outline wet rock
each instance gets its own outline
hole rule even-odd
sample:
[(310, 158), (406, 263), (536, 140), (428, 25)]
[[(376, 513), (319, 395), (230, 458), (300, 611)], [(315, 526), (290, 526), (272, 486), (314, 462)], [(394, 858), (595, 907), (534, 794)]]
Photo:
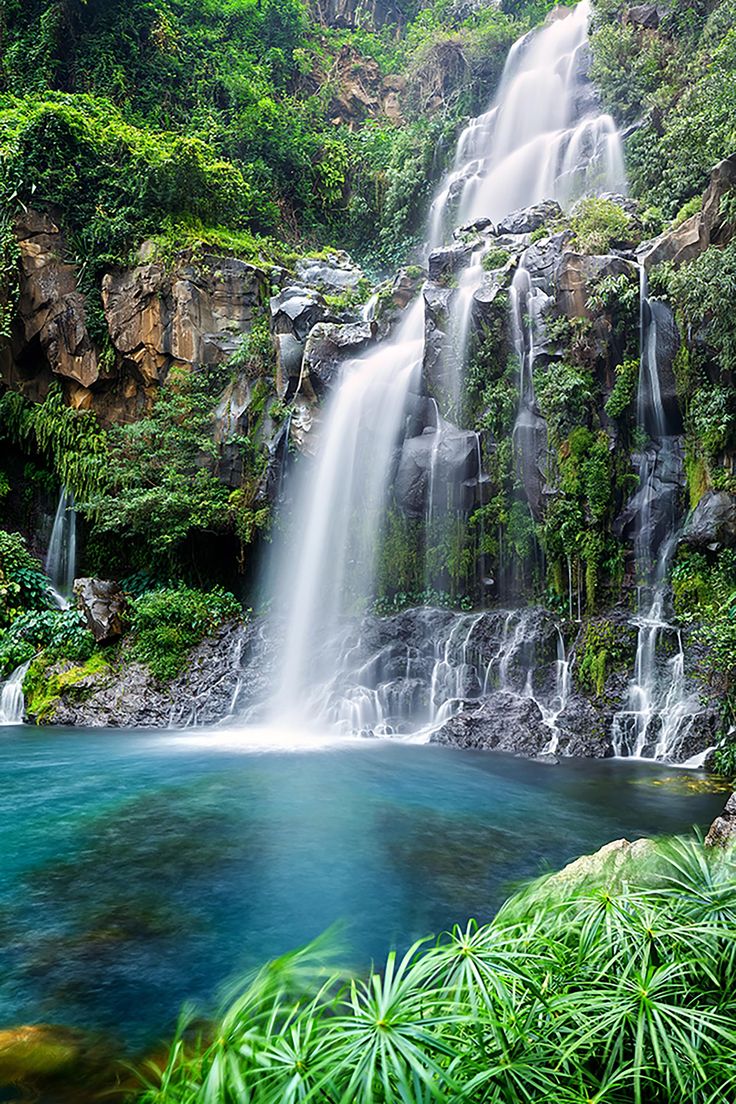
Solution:
[(559, 204), (553, 200), (546, 200), (540, 203), (513, 212), (496, 224), (496, 234), (519, 234), (530, 233), (557, 220), (562, 214), (562, 210)]
[(672, 311), (668, 304), (657, 300), (650, 300), (644, 304), (644, 319), (649, 327), (649, 340), (653, 342), (658, 388), (657, 394), (649, 394), (645, 385), (640, 390), (640, 401), (643, 407), (643, 419), (646, 427), (652, 436), (660, 436), (663, 421), (669, 435), (679, 435), (683, 428), (673, 365), (681, 343), (680, 334)]
[(108, 644), (120, 638), (125, 630), (125, 615), (127, 604), (122, 590), (117, 582), (92, 578), (78, 578), (73, 585), (78, 607), (81, 611), (89, 628), (98, 644)]
[(529, 273), (533, 287), (549, 296), (554, 295), (556, 274), (562, 264), (566, 249), (571, 239), (570, 231), (563, 231), (532, 244), (524, 251), (522, 261), (523, 266)]
[(276, 347), (276, 388), (279, 398), (284, 399), (290, 398), (298, 388), (302, 373), (302, 366), (304, 351), (304, 343), (296, 338), (293, 333), (277, 333), (275, 337)]
[(686, 484), (684, 466), (684, 447), (681, 437), (664, 437), (656, 444), (651, 444), (644, 452), (633, 457), (636, 468), (645, 472), (645, 476), (635, 494), (629, 499), (621, 513), (614, 521), (614, 533), (628, 542), (633, 540), (637, 534), (644, 548), (658, 549), (671, 533), (673, 521), (680, 513), (680, 500)]
[(714, 820), (705, 839), (705, 845), (709, 847), (723, 847), (733, 845), (736, 841), (736, 792), (730, 795), (721, 814)]
[(556, 719), (556, 724), (560, 731), (560, 749), (565, 755), (590, 758), (605, 758), (613, 756), (613, 747), (611, 737), (611, 717), (609, 712), (580, 693), (574, 693), (569, 696), (564, 708)]
[(310, 331), (316, 324), (329, 318), (330, 313), (323, 296), (312, 288), (294, 285), (289, 285), (270, 299), (271, 329), (274, 334), (290, 334), (299, 342), (305, 342)]
[(506, 691), (498, 691), (490, 696), (473, 709), (465, 709), (448, 721), (431, 736), (431, 742), (449, 745), (466, 749), (496, 750), (532, 757), (542, 754), (550, 741), (551, 731), (544, 721), (540, 708), (533, 699), (518, 696)]
[(304, 353), (303, 370), (307, 374), (317, 396), (321, 398), (334, 384), (344, 363), (349, 359), (357, 356), (368, 348), (374, 339), (374, 331), (370, 322), (358, 323), (338, 324), (322, 322), (313, 327), (307, 340)]
[(160, 727), (199, 723), (212, 725), (227, 716), (240, 682), (244, 660), (254, 648), (257, 626), (232, 624), (223, 627), (215, 634), (198, 644), (189, 655), (184, 672), (168, 684), (159, 684), (145, 666), (132, 660), (127, 650), (109, 667), (86, 678), (80, 694), (80, 684), (71, 692), (63, 692), (49, 723), (77, 727)]
[(314, 288), (323, 293), (336, 294), (355, 289), (363, 277), (363, 272), (344, 251), (334, 251), (317, 258), (311, 257), (302, 258), (297, 262), (296, 271), (299, 282), (309, 288)]
[(432, 471), (437, 485), (444, 487), (454, 507), (462, 509), (472, 505), (474, 491), (466, 486), (466, 482), (478, 476), (477, 440), (474, 434), (460, 430), (443, 421), (439, 432), (425, 432), (421, 436), (404, 439), (394, 483), (394, 492), (400, 508), (411, 517), (422, 517), (426, 514)]
[(466, 266), (473, 252), (479, 245), (479, 239), (471, 242), (460, 242), (434, 250), (428, 257), (428, 267), (429, 275), (432, 280), (438, 280), (442, 277), (453, 273)]
[(547, 424), (536, 407), (526, 407), (520, 410), (514, 429), (514, 440), (516, 449), (520, 459), (520, 472), (526, 498), (533, 516), (537, 522), (543, 518), (547, 494), (548, 438)]
[(736, 545), (736, 497), (724, 491), (708, 490), (701, 498), (686, 524), (681, 542), (691, 546), (715, 551)]

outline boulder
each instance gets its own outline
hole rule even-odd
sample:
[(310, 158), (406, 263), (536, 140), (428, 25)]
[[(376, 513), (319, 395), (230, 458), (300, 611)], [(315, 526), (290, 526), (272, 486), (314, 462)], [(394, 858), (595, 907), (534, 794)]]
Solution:
[(470, 241), (460, 241), (448, 246), (444, 246), (431, 252), (428, 259), (428, 268), (430, 279), (435, 280), (454, 273), (467, 265), (474, 250), (480, 246), (480, 239)]
[(519, 696), (507, 691), (497, 691), (474, 707), (464, 709), (441, 726), (430, 738), (431, 742), (469, 749), (502, 751), (530, 757), (541, 755), (549, 744), (552, 732), (544, 722), (540, 708), (532, 698)]
[(320, 322), (311, 330), (305, 346), (303, 367), (317, 396), (322, 398), (334, 383), (344, 362), (357, 356), (368, 348), (374, 339), (373, 325), (368, 322), (343, 324)]
[(310, 331), (317, 323), (329, 319), (330, 313), (326, 302), (320, 293), (311, 288), (290, 284), (270, 299), (271, 329), (274, 334), (290, 334), (299, 342), (305, 342)]
[(705, 845), (709, 847), (723, 847), (736, 844), (736, 791), (729, 796), (722, 812), (713, 822), (705, 839)]
[(561, 217), (562, 211), (560, 204), (553, 200), (546, 200), (540, 203), (513, 212), (501, 220), (496, 226), (496, 233), (513, 235), (531, 233), (536, 230), (551, 223)]
[(702, 209), (673, 229), (668, 230), (652, 241), (643, 243), (638, 252), (639, 259), (647, 270), (664, 262), (670, 262), (677, 266), (696, 258), (712, 244), (726, 245), (733, 235), (734, 227), (727, 222), (722, 214), (722, 200), (736, 185), (736, 153), (718, 163), (712, 170), (708, 186), (704, 194)]
[(592, 256), (571, 252), (564, 252), (555, 273), (555, 288), (557, 305), (560, 312), (570, 318), (591, 318), (592, 314), (588, 306), (588, 300), (595, 284), (605, 277), (627, 275), (636, 280), (638, 274), (636, 264), (616, 255)]
[(724, 491), (709, 490), (702, 496), (686, 524), (682, 538), (682, 542), (691, 546), (715, 551), (736, 545), (736, 496)]
[(467, 484), (478, 476), (477, 440), (473, 433), (457, 429), (446, 422), (441, 422), (439, 431), (426, 431), (420, 436), (406, 438), (403, 443), (394, 482), (394, 492), (400, 508), (411, 517), (424, 517), (427, 511), (430, 483), (445, 488), (453, 505), (460, 509), (471, 507), (475, 489)]
[(122, 590), (117, 582), (90, 578), (78, 578), (73, 585), (78, 607), (81, 611), (89, 628), (98, 644), (108, 644), (120, 638), (125, 630), (125, 615), (127, 604)]
[(310, 288), (315, 288), (320, 292), (333, 295), (355, 289), (363, 278), (363, 271), (354, 264), (347, 253), (343, 251), (334, 251), (319, 257), (306, 257), (299, 260), (296, 266), (296, 274), (300, 283)]
[(298, 340), (293, 333), (276, 333), (274, 337), (276, 348), (276, 371), (275, 382), (277, 394), (282, 399), (289, 399), (297, 390), (302, 373), (302, 367), (304, 352), (304, 343)]
[(663, 16), (667, 13), (668, 9), (666, 5), (650, 3), (642, 3), (629, 8), (626, 18), (630, 24), (650, 30), (657, 29)]

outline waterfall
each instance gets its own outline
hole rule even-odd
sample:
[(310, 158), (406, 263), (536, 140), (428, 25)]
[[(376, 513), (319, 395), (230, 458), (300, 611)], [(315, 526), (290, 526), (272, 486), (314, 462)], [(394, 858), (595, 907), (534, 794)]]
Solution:
[(453, 169), (441, 187), (430, 211), (430, 245), (439, 244), (447, 231), (450, 212), (456, 212), (455, 223), (471, 223), (480, 217), (497, 222), (514, 211), (551, 198), (565, 206), (584, 194), (625, 191), (626, 178), (620, 137), (611, 116), (599, 112), (587, 75), (589, 2), (585, 0), (573, 9), (559, 9), (554, 19), (518, 40), (509, 52), (497, 93), (488, 111), (472, 120), (459, 139)]
[(28, 661), (14, 671), (8, 680), (0, 685), (0, 726), (7, 726), (20, 724), (23, 722), (25, 705), (23, 691), (23, 682), (31, 662)]
[(320, 430), (320, 451), (313, 468), (303, 472), (295, 495), (298, 515), (293, 528), (299, 547), (283, 542), (276, 569), (276, 604), (286, 605), (287, 625), (280, 675), (274, 706), (276, 716), (303, 715), (310, 689), (334, 669), (340, 642), (338, 630), (342, 616), (361, 613), (371, 597), (386, 497), (410, 384), (420, 369), (422, 353), (423, 311), (421, 296), (414, 302), (393, 341), (378, 346), (377, 350), (344, 365), (341, 381), (324, 408)]
[[(316, 715), (355, 730), (391, 731), (394, 717), (418, 710), (430, 725), (456, 707), (473, 664), (452, 659), (457, 646), (468, 651), (472, 645), (472, 622), (460, 646), (461, 627), (439, 638), (429, 704), (406, 670), (399, 681), (382, 680), (380, 657), (353, 669), (346, 618), (359, 616), (371, 602), (385, 511), (408, 422), (408, 407), (417, 390), (424, 358), (424, 301), (419, 294), (396, 333), (367, 354), (343, 365), (336, 387), (320, 414), (317, 458), (299, 460), (294, 500), (297, 516), (271, 558), (272, 608), (283, 616), (285, 631), (278, 683), (271, 706), (271, 716), (292, 721)], [(583, 193), (624, 190), (625, 180), (620, 142), (611, 118), (599, 112), (587, 75), (589, 3), (585, 0), (574, 9), (559, 11), (544, 27), (525, 36), (511, 49), (493, 105), (466, 128), (459, 141), (453, 168), (441, 185), (430, 213), (426, 253), (443, 239), (453, 212), (460, 221), (485, 220), (485, 226), (545, 198), (568, 204)], [(437, 509), (466, 509), (468, 496), (460, 503), (450, 502), (449, 485), (439, 485), (445, 470), (472, 482), (468, 453), (479, 485), (482, 454), (476, 434), (459, 430), (441, 416), (437, 405), (424, 402), (434, 416), (415, 432), (416, 455), (426, 456), (425, 525), (438, 524)], [(461, 275), (449, 309), (453, 370), (445, 400), (447, 417), (459, 415), (463, 368), (475, 293), (484, 277), (482, 243)], [(528, 451), (527, 423), (535, 408), (532, 377), (534, 353), (529, 330), (521, 363), (523, 375), (515, 441), (520, 454)], [(546, 708), (554, 741), (554, 719), (566, 696), (564, 646), (557, 688)], [(519, 319), (542, 294), (530, 278), (523, 289), (517, 281)], [(531, 694), (532, 671), (516, 693)], [(365, 307), (364, 319), (373, 316), (374, 301)]]
[(53, 596), (60, 608), (66, 608), (73, 594), (76, 565), (76, 512), (74, 506), (74, 495), (63, 486), (60, 496), (55, 516), (45, 565), (47, 574), (51, 580)]
[(614, 717), (613, 742), (616, 755), (663, 760), (681, 759), (679, 752), (700, 709), (697, 694), (688, 689), (684, 675), (684, 651), (681, 631), (667, 619), (668, 573), (676, 548), (679, 519), (678, 484), (683, 462), (678, 435), (680, 428), (678, 412), (663, 398), (658, 306), (649, 299), (646, 273), (640, 265), (640, 368), (637, 398), (637, 424), (651, 436), (648, 446), (641, 451), (638, 462), (639, 489), (636, 496), (634, 548), (639, 579), (637, 594), (637, 646), (633, 679), (629, 684), (626, 708)]

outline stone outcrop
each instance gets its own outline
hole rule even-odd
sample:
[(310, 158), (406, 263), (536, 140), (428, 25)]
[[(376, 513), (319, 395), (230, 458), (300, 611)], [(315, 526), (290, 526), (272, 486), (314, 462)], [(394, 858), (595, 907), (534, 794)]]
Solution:
[(498, 691), (486, 699), (475, 708), (465, 709), (448, 721), (430, 737), (432, 742), (468, 749), (501, 751), (531, 757), (542, 754), (550, 741), (551, 731), (544, 723), (541, 710), (533, 699), (521, 697), (508, 692)]
[(74, 592), (78, 607), (81, 611), (89, 628), (98, 644), (109, 644), (120, 638), (125, 630), (126, 599), (118, 583), (113, 581), (90, 578), (78, 578), (74, 584)]
[(235, 258), (209, 254), (197, 259), (183, 253), (171, 269), (153, 261), (105, 275), (102, 286), (103, 304), (113, 344), (127, 365), (131, 365), (146, 387), (162, 382), (173, 363), (193, 366), (222, 364), (232, 355), (264, 306), (269, 285), (265, 273), (255, 266)]
[[(17, 221), (16, 228), (20, 257), (20, 289), (19, 316), (24, 345), (37, 348), (54, 375), (86, 389), (91, 387), (99, 378), (98, 358), (87, 329), (85, 302), (78, 288), (76, 267), (65, 259), (67, 248), (65, 235), (49, 215), (27, 210)], [(23, 351), (18, 342), (17, 353)]]
[(736, 543), (736, 497), (725, 491), (709, 490), (702, 496), (686, 524), (682, 539), (683, 542), (693, 547), (706, 549), (715, 552), (725, 547), (733, 547)]
[(557, 306), (560, 312), (569, 318), (582, 317), (591, 319), (592, 315), (588, 302), (595, 283), (608, 276), (627, 275), (633, 279), (637, 276), (636, 265), (616, 255), (596, 256), (585, 255), (573, 252), (564, 252), (555, 274)]
[(546, 200), (537, 204), (513, 212), (496, 224), (496, 233), (500, 235), (507, 234), (514, 235), (531, 233), (540, 228), (551, 224), (561, 217), (562, 211), (560, 204), (553, 200)]
[(348, 254), (343, 251), (331, 251), (318, 257), (306, 257), (299, 260), (296, 266), (296, 274), (298, 282), (307, 287), (326, 294), (338, 294), (356, 289), (363, 278), (362, 270), (352, 262)]
[(341, 368), (345, 361), (357, 356), (366, 351), (374, 338), (374, 326), (367, 322), (341, 325), (322, 322), (313, 327), (306, 342), (304, 355), (303, 368), (316, 395), (321, 398), (330, 390), (337, 380)]
[(736, 792), (730, 795), (721, 814), (714, 820), (705, 839), (705, 845), (711, 847), (721, 847), (730, 846), (736, 843)]
[(647, 270), (664, 262), (670, 262), (677, 266), (696, 258), (712, 244), (726, 245), (733, 235), (734, 227), (725, 220), (722, 211), (722, 201), (724, 196), (736, 187), (736, 153), (716, 164), (711, 173), (709, 183), (704, 195), (702, 209), (676, 227), (665, 232), (654, 240), (644, 243), (639, 252), (639, 258)]

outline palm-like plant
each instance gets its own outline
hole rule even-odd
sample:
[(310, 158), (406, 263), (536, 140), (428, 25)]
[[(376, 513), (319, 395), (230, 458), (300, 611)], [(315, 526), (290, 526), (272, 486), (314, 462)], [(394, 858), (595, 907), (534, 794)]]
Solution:
[(579, 881), (545, 879), (512, 898), (489, 925), (457, 927), (430, 946), (415, 945), (401, 958), (391, 952), (382, 971), (372, 969), (366, 979), (346, 979), (323, 965), (325, 946), (314, 946), (271, 963), (252, 978), (207, 1041), (177, 1034), (167, 1065), (144, 1090), (139, 1104), (545, 1104), (715, 1104), (733, 1098), (736, 1076), (732, 1059), (736, 1040), (736, 856), (708, 853), (697, 839), (664, 842), (650, 854), (614, 872)]

